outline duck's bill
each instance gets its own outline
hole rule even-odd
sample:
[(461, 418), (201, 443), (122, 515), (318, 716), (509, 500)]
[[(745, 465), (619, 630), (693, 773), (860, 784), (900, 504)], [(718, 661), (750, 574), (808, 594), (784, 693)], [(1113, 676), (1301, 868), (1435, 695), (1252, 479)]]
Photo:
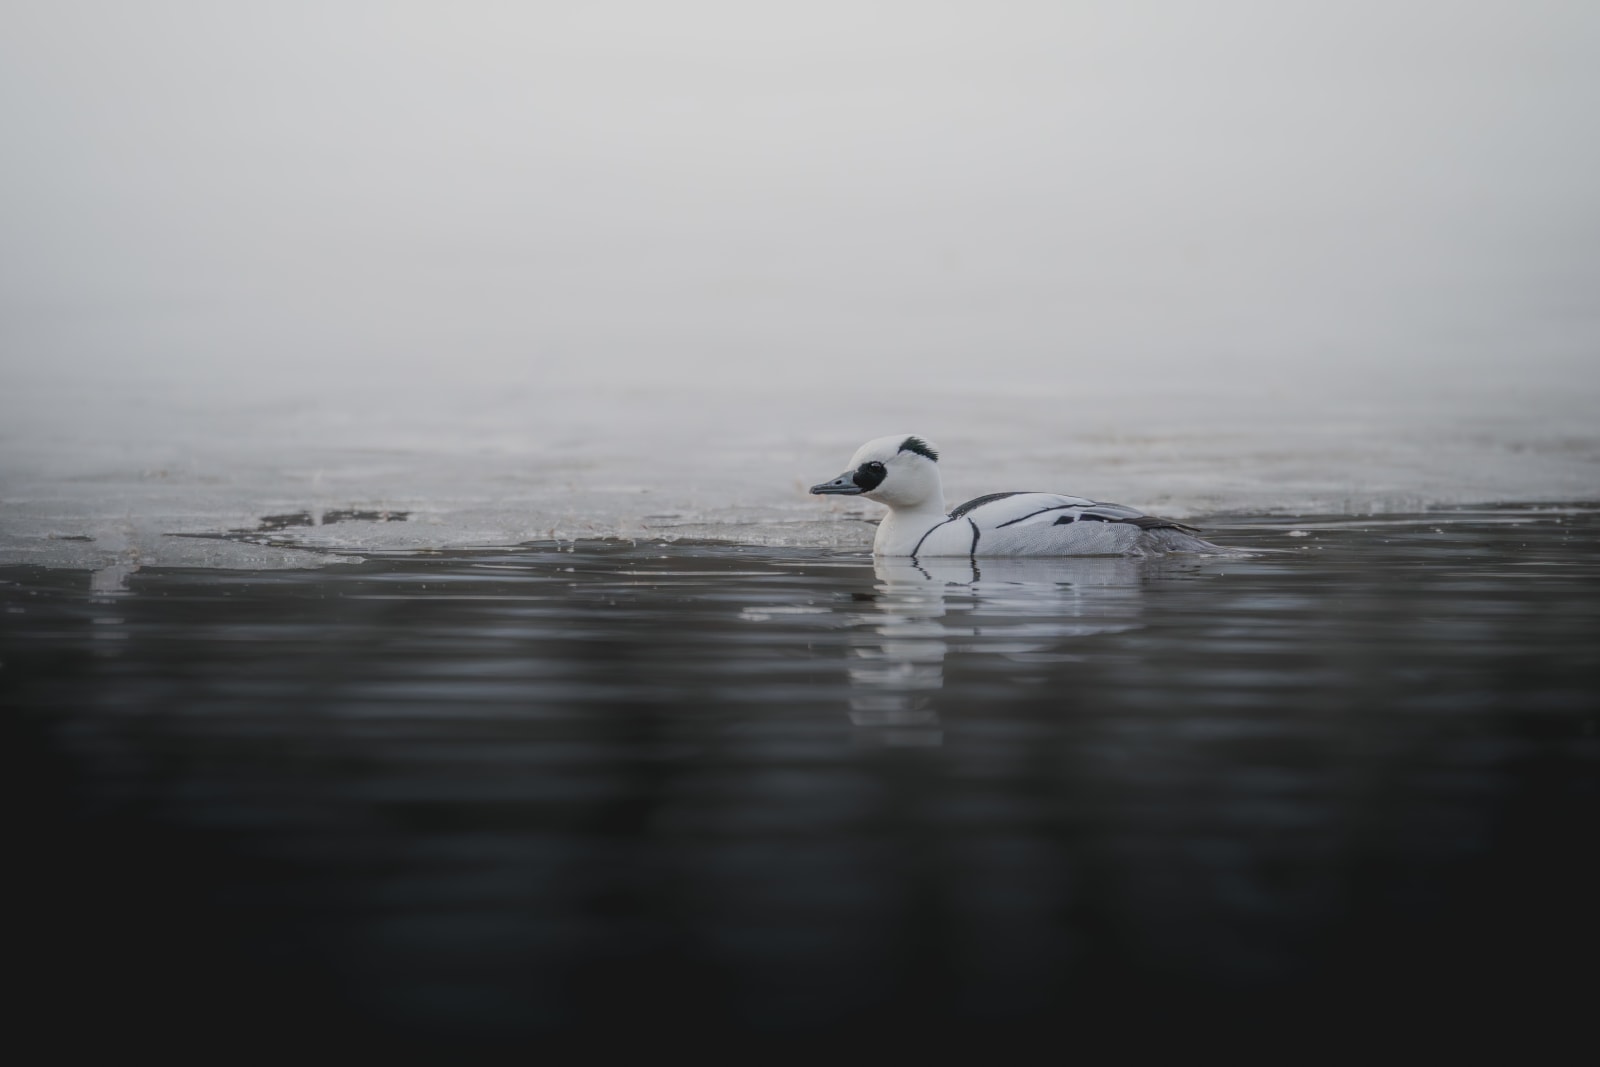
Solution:
[(855, 483), (853, 479), (854, 471), (847, 471), (834, 479), (811, 487), (809, 493), (819, 495), (858, 495), (863, 492), (862, 488)]

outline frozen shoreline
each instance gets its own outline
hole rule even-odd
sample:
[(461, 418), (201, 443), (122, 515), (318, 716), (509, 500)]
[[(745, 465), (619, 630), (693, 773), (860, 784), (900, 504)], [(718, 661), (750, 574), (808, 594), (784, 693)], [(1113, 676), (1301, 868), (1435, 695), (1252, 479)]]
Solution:
[[(1003, 391), (902, 390), (886, 396), (832, 399), (799, 388), (569, 385), (551, 386), (400, 382), (258, 390), (247, 398), (153, 382), (85, 390), (35, 381), (7, 394), (0, 464), (0, 563), (103, 569), (147, 566), (300, 567), (321, 565), (369, 552), (611, 537), (694, 538), (779, 546), (852, 548), (869, 544), (875, 504), (807, 496), (806, 486), (835, 474), (861, 439), (886, 432), (922, 432), (942, 447), (951, 504), (980, 493), (1013, 488), (1069, 491), (1194, 521), (1217, 515), (1406, 513), (1469, 504), (1590, 501), (1600, 498), (1600, 431), (1592, 424), (1593, 390), (1492, 382), (1377, 392), (1329, 387), (1288, 393), (1231, 383), (1104, 384), (1065, 397)], [(214, 535), (257, 530), (271, 518), (260, 545)]]

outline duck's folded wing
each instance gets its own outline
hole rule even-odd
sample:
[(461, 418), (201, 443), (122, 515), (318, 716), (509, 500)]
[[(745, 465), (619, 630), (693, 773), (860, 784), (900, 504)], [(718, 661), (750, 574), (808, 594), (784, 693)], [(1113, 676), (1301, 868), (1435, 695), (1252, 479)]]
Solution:
[(981, 511), (972, 516), (988, 529), (1013, 528), (1017, 530), (1085, 521), (1128, 524), (1143, 529), (1174, 529), (1197, 533), (1194, 528), (1172, 520), (1146, 514), (1127, 506), (1092, 501), (1084, 498), (1042, 493), (1020, 493), (980, 504)]
[(1197, 528), (1166, 518), (1146, 514), (1125, 506), (1113, 504), (1097, 503), (1077, 511), (1077, 521), (1094, 521), (1128, 523), (1143, 529), (1173, 529), (1191, 533), (1199, 533)]
[(990, 494), (969, 500), (951, 511), (951, 518), (969, 517), (986, 529), (1028, 520), (1035, 516), (1055, 512), (1063, 508), (1096, 506), (1094, 502), (1083, 498), (1043, 493), (1020, 492)]

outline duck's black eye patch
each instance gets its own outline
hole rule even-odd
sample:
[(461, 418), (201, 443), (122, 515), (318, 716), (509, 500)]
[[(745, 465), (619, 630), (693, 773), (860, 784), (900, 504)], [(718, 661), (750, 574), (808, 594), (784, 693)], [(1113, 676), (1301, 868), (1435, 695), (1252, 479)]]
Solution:
[(916, 436), (910, 436), (900, 445), (900, 451), (909, 451), (923, 456), (937, 463), (939, 457), (936, 451), (924, 440)]
[(852, 481), (864, 492), (870, 492), (882, 483), (886, 475), (886, 469), (883, 463), (876, 461), (871, 461), (861, 465), (853, 474)]

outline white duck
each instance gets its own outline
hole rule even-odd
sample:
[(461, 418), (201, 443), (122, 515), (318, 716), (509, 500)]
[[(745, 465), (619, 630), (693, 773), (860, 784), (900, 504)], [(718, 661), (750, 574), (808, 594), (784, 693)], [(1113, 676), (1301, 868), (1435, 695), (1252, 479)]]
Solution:
[(874, 555), (898, 557), (987, 557), (1161, 554), (1175, 552), (1227, 552), (1196, 536), (1195, 528), (1120, 505), (1049, 493), (1003, 492), (977, 497), (946, 513), (937, 449), (921, 436), (898, 434), (867, 441), (852, 457), (849, 469), (835, 479), (810, 487), (811, 494), (860, 495), (888, 506), (889, 512), (877, 528)]

